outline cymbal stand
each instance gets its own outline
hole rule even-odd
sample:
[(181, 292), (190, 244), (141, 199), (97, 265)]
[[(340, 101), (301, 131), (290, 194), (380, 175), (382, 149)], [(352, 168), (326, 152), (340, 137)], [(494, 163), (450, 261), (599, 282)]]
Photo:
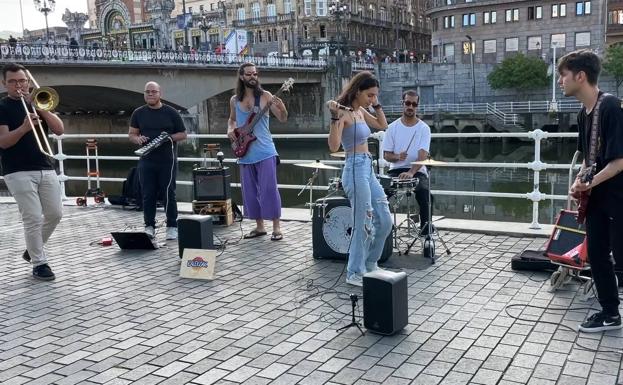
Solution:
[[(411, 218), (412, 213), (411, 210), (411, 200), (414, 193), (409, 189), (405, 192), (400, 191), (400, 189), (396, 189), (393, 199), (394, 223), (395, 225), (393, 229), (394, 233), (394, 248), (398, 250), (398, 254), (401, 255), (398, 242), (399, 240), (399, 231), (403, 226), (406, 221), (407, 237), (415, 236), (417, 240), (418, 231), (417, 226)], [(397, 219), (397, 212), (401, 202), (403, 198), (406, 198), (407, 204), (407, 208), (406, 217), (403, 221), (398, 224)]]
[(311, 177), (309, 178), (307, 183), (300, 191), (296, 196), (300, 196), (306, 189), (309, 189), (309, 203), (308, 203), (310, 210), (310, 216), (313, 216), (313, 185), (319, 174), (319, 169), (315, 168), (313, 172)]
[(361, 328), (361, 324), (355, 320), (355, 310), (358, 299), (358, 296), (355, 294), (350, 294), (351, 303), (352, 307), (352, 314), (351, 312), (352, 318), (351, 323), (336, 330), (336, 333), (354, 326), (361, 332), (362, 336), (365, 336), (365, 334)]
[[(450, 250), (441, 236), (437, 231), (433, 232), (432, 217), (432, 206), (431, 183), (432, 176), (431, 175), (432, 168), (430, 165), (428, 168), (429, 173), (428, 178), (428, 193), (429, 197), (428, 204), (428, 232), (423, 243), (423, 253), (424, 257), (430, 258), (433, 265), (435, 262), (435, 246), (434, 235), (437, 235), (443, 246), (447, 255), (451, 254)], [(412, 242), (407, 249), (404, 254), (407, 255), (415, 242), (417, 241), (419, 237), (416, 237)]]

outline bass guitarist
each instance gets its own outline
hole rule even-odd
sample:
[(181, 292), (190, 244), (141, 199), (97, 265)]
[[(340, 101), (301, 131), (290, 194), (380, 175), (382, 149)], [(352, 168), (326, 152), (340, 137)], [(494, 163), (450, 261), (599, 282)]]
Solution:
[[(280, 240), (283, 236), (280, 228), (281, 206), (281, 200), (277, 185), (276, 167), (278, 163), (278, 155), (269, 128), (269, 112), (260, 118), (252, 129), (254, 134), (257, 139), (251, 143), (247, 153), (239, 159), (243, 201), (245, 217), (256, 221), (256, 227), (243, 237), (247, 239), (267, 235), (263, 220), (272, 220), (273, 226), (271, 240)], [(280, 122), (286, 123), (288, 115), (285, 105), (281, 99), (262, 89), (257, 69), (253, 63), (246, 62), (240, 66), (238, 72), (235, 93), (230, 100), (230, 114), (228, 122), (228, 136), (234, 142), (237, 138), (235, 130), (251, 121), (254, 115), (268, 105), (270, 110)]]
[(620, 101), (612, 95), (605, 95), (599, 89), (597, 84), (601, 66), (599, 57), (591, 50), (578, 50), (563, 56), (558, 63), (559, 83), (565, 96), (573, 96), (582, 103), (583, 107), (578, 115), (578, 125), (579, 129), (578, 148), (584, 155), (584, 163), (580, 173), (585, 174), (587, 167), (595, 166), (595, 175), (587, 178), (581, 177), (576, 179), (571, 188), (570, 194), (575, 198), (589, 197), (580, 201), (586, 205), (586, 230), (589, 262), (598, 297), (602, 310), (592, 315), (578, 327), (580, 331), (587, 332), (597, 332), (622, 328), (619, 307), (619, 298), (611, 252), (618, 263), (623, 262), (623, 238), (620, 233), (623, 226), (623, 159), (623, 112)]

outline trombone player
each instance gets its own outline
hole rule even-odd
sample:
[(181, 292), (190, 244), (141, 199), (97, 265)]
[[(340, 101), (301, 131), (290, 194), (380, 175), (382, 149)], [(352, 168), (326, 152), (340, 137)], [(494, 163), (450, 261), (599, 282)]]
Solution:
[[(58, 100), (55, 93), (45, 92), (53, 102), (37, 100), (30, 108), (31, 100), (28, 87), (31, 82), (36, 83), (24, 66), (12, 63), (4, 66), (2, 70), (2, 82), (7, 92), (7, 96), (0, 100), (0, 144), (2, 171), (6, 185), (17, 203), (24, 227), (26, 250), (21, 257), (33, 265), (33, 278), (41, 280), (54, 280), (55, 276), (48, 264), (44, 246), (62, 218), (62, 209), (60, 183), (55, 171), (47, 140), (48, 129), (58, 136), (64, 133), (64, 124), (51, 110)], [(41, 143), (45, 143), (48, 151), (44, 150)]]

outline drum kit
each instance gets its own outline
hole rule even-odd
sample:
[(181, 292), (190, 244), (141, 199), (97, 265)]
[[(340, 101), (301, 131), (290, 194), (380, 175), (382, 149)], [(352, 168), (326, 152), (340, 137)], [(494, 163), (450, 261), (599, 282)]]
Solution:
[[(325, 245), (331, 250), (323, 250), (325, 257), (347, 257), (350, 240), (352, 223), (350, 205), (345, 195), (340, 177), (329, 177), (328, 194), (314, 203), (313, 198), (313, 186), (319, 175), (319, 170), (339, 170), (340, 168), (317, 161), (306, 163), (296, 163), (296, 167), (312, 168), (313, 172), (307, 183), (298, 194), (299, 197), (305, 190), (309, 188), (309, 202), (305, 205), (310, 207), (310, 214), (314, 220), (319, 216), (322, 220), (322, 237)], [(406, 226), (407, 233), (415, 238), (404, 253), (406, 255), (415, 243), (419, 239), (417, 225), (412, 219), (410, 198), (419, 182), (417, 178), (407, 179), (391, 178), (387, 190), (393, 193), (393, 201), (394, 223), (397, 223), (396, 214), (400, 201), (406, 196), (407, 206), (407, 217), (401, 224), (395, 226), (395, 230)], [(429, 220), (429, 230), (423, 242), (424, 256), (435, 262), (435, 255), (432, 225)], [(445, 162), (438, 161), (430, 159), (411, 163), (430, 167), (444, 165)], [(391, 254), (392, 242), (389, 241), (389, 254), (385, 249), (379, 262), (386, 260)], [(334, 152), (329, 155), (338, 158), (346, 158), (345, 152)], [(445, 247), (446, 253), (450, 256), (450, 251), (441, 237), (435, 232)], [(394, 247), (398, 249), (396, 232), (394, 232)], [(427, 181), (430, 195), (430, 177)], [(314, 257), (317, 257), (317, 251), (314, 247)], [(381, 183), (386, 184), (386, 179)], [(429, 206), (429, 218), (431, 218)]]

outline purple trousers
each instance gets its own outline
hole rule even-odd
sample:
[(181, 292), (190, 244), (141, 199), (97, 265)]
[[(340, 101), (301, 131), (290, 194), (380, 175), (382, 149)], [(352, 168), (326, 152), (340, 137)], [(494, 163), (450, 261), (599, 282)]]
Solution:
[(264, 219), (268, 220), (279, 219), (281, 216), (281, 200), (277, 185), (277, 178), (276, 174), (277, 158), (273, 156), (262, 161), (252, 164), (240, 164), (242, 192), (245, 217), (249, 219)]

